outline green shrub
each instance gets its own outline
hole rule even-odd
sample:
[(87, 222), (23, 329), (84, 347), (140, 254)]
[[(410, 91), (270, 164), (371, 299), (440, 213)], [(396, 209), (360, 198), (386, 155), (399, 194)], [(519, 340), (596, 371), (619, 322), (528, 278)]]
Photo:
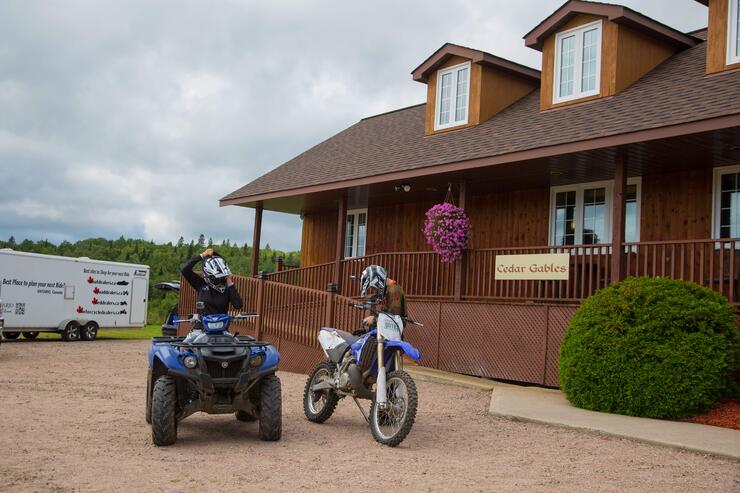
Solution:
[(713, 291), (693, 283), (662, 278), (629, 278), (619, 283), (599, 291), (585, 301), (571, 321), (560, 350), (559, 370), (561, 387), (569, 401), (575, 406), (591, 410), (657, 418), (673, 418), (691, 415), (708, 410), (720, 395), (730, 392), (734, 383), (731, 377), (740, 364), (740, 337), (732, 308), (726, 299)]

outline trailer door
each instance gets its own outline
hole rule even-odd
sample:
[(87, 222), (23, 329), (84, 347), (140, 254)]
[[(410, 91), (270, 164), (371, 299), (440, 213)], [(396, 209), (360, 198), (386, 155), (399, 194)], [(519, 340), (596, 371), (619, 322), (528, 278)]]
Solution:
[(134, 278), (132, 282), (130, 313), (130, 322), (132, 325), (137, 324), (145, 324), (146, 320), (147, 292), (147, 280), (142, 278)]

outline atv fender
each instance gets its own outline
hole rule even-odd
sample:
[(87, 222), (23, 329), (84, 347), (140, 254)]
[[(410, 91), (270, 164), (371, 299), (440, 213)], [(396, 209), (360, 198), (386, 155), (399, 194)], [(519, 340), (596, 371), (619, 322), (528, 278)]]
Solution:
[(178, 349), (168, 344), (154, 344), (150, 347), (149, 356), (149, 367), (154, 369), (154, 362), (155, 358), (159, 359), (167, 369), (183, 371), (185, 374), (189, 373), (187, 369), (183, 364), (179, 356), (180, 354)]
[(421, 360), (421, 354), (419, 350), (409, 343), (405, 341), (386, 341), (385, 346), (387, 348), (391, 348), (396, 347), (400, 349), (404, 353), (413, 359), (417, 361)]

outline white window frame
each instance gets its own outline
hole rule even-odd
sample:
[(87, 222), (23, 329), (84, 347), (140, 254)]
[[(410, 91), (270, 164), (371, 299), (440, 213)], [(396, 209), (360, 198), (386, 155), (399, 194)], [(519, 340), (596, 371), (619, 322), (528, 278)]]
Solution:
[[(472, 76), (471, 63), (469, 61), (437, 71), (434, 125), (434, 130), (439, 130), (467, 124), (469, 119), (471, 80)], [(453, 74), (453, 81), (451, 85), (452, 90), (450, 112), (451, 117), (449, 123), (445, 124), (440, 124), (441, 110), (441, 94), (442, 86), (441, 82), (442, 76), (449, 73)], [(467, 91), (465, 95), (466, 109), (464, 120), (459, 121), (454, 121), (454, 116), (457, 109), (457, 84), (459, 71), (464, 68), (468, 69)]]
[(366, 234), (363, 245), (363, 251), (366, 255), (367, 226), (368, 222), (368, 208), (356, 209), (348, 210), (345, 219), (345, 224), (346, 226), (347, 217), (354, 216), (353, 231), (352, 231), (354, 242), (353, 240), (351, 255), (346, 255), (346, 244), (348, 231), (345, 231), (345, 236), (343, 246), (343, 252), (346, 259), (357, 257), (359, 242), (358, 240), (359, 236), (359, 217), (361, 214), (365, 214), (365, 220)]
[(736, 53), (735, 50), (738, 31), (737, 21), (738, 9), (738, 0), (729, 0), (728, 11), (728, 22), (727, 55), (727, 65), (730, 65), (740, 63), (740, 52)]
[[(614, 195), (614, 180), (610, 180), (551, 187), (549, 219), (549, 246), (570, 246), (568, 245), (555, 245), (555, 228), (556, 194), (560, 192), (576, 191), (576, 208), (574, 218), (576, 226), (575, 230), (576, 238), (575, 245), (581, 245), (583, 241), (583, 205), (584, 189), (605, 188), (605, 205), (606, 209), (605, 220), (605, 234), (600, 245), (605, 245), (611, 243), (612, 224)], [(641, 177), (632, 177), (627, 180), (627, 185), (636, 185), (636, 229), (637, 237), (635, 241), (640, 241), (641, 193)]]
[[(601, 94), (600, 93), (601, 62), (602, 56), (602, 44), (603, 22), (600, 20), (561, 32), (556, 34), (555, 40), (553, 86), (553, 103), (560, 103)], [(583, 55), (583, 32), (594, 28), (597, 27), (597, 38), (596, 74), (595, 89), (590, 91), (581, 92)], [(560, 71), (561, 59), (560, 55), (561, 39), (575, 34), (576, 45), (575, 50), (574, 75), (574, 90), (572, 95), (560, 97), (559, 94), (561, 76)]]
[(713, 195), (712, 202), (712, 215), (713, 235), (713, 239), (721, 239), (720, 235), (721, 207), (721, 179), (723, 175), (728, 174), (740, 173), (740, 165), (733, 165), (720, 167), (714, 169)]

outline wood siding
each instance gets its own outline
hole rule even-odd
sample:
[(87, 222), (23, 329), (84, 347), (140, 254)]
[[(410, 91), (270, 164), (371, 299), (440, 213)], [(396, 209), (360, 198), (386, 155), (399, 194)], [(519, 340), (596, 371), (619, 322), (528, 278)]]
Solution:
[(708, 5), (709, 9), (707, 41), (707, 73), (714, 73), (736, 68), (740, 68), (740, 63), (727, 65), (727, 49), (729, 4), (728, 0), (710, 0)]
[(368, 255), (376, 253), (393, 252), (428, 251), (432, 249), (427, 245), (422, 232), (426, 211), (438, 201), (432, 200), (419, 202), (369, 206), (368, 211), (368, 224), (366, 246), (366, 251)]
[(707, 239), (712, 237), (712, 190), (713, 174), (712, 169), (707, 168), (666, 174), (642, 176), (641, 232), (640, 241), (657, 241)]
[(324, 211), (307, 214), (303, 217), (302, 234), (301, 257), (301, 266), (305, 267), (335, 260), (337, 225), (337, 212), (333, 210)]
[(600, 81), (600, 94), (555, 104), (553, 103), (556, 32), (543, 43), (542, 57), (541, 110), (545, 110), (580, 103), (614, 95), (628, 87), (677, 51), (675, 47), (622, 25), (618, 25), (604, 18), (590, 15), (578, 15), (565, 24), (557, 33), (565, 31), (602, 19), (602, 35)]
[(454, 56), (448, 60), (436, 71), (429, 76), (427, 84), (427, 103), (425, 117), (425, 136), (465, 128), (483, 123), (496, 114), (528, 94), (537, 88), (537, 83), (501, 70), (471, 62), (470, 87), (470, 93), (468, 105), (468, 124), (438, 130), (434, 130), (437, 83), (437, 71), (470, 61), (464, 57)]
[(470, 248), (486, 248), (540, 246), (546, 245), (548, 240), (549, 203), (550, 189), (545, 188), (474, 195), (469, 200), (468, 212), (471, 220), (472, 232)]

